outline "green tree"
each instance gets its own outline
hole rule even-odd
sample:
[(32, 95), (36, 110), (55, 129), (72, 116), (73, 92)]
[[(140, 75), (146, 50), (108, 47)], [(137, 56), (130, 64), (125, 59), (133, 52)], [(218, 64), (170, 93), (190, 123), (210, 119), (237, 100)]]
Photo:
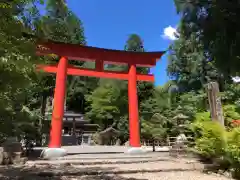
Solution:
[(63, 0), (48, 0), (47, 3), (46, 10), (46, 14), (42, 17), (41, 21), (44, 27), (43, 26), (44, 35), (49, 39), (55, 41), (67, 43), (78, 44), (86, 44), (84, 33), (84, 29), (81, 21), (67, 6), (66, 2)]
[(169, 119), (171, 103), (170, 99), (171, 97), (169, 93), (167, 88), (163, 86), (163, 87), (159, 86), (154, 89), (153, 94), (153, 95), (148, 97), (145, 101), (141, 102), (141, 113), (141, 135), (143, 139), (148, 140), (152, 140), (152, 141), (156, 140), (160, 140), (160, 139), (165, 137), (167, 133), (169, 126)]
[(203, 0), (197, 1), (175, 0), (176, 7), (181, 16), (181, 18), (184, 24), (184, 33), (182, 34), (188, 38), (193, 34), (191, 33), (196, 33), (199, 40), (200, 40), (203, 47), (205, 57), (224, 73), (227, 75), (231, 74), (234, 75), (239, 72), (239, 54), (238, 52), (240, 39), (239, 32), (239, 22), (238, 18), (240, 14), (239, 13), (238, 8), (240, 7), (240, 3), (237, 1), (227, 1), (223, 0), (213, 1), (207, 1)]
[(204, 48), (201, 41), (198, 38), (197, 33), (191, 33), (187, 38), (183, 35), (184, 33), (183, 27), (185, 23), (181, 22), (179, 28), (179, 34), (180, 34), (179, 38), (175, 41), (173, 43), (170, 47), (169, 63), (167, 70), (170, 77), (176, 81), (178, 86), (181, 91), (185, 91), (198, 90), (204, 88), (205, 84), (211, 81), (218, 81), (222, 86), (223, 76), (217, 70), (212, 62), (208, 60), (208, 59), (205, 55)]
[[(125, 49), (126, 51), (143, 52), (145, 51), (143, 41), (139, 35), (135, 34), (131, 34), (126, 42)], [(147, 82), (138, 82), (137, 84), (138, 90), (138, 94), (139, 104), (142, 100), (143, 102), (147, 97), (152, 95), (153, 87), (154, 86), (153, 83)], [(139, 67), (137, 67), (137, 71), (138, 73), (142, 73), (146, 74), (149, 73), (149, 68)]]
[[(64, 43), (81, 44), (86, 45), (83, 26), (81, 22), (77, 16), (73, 12), (69, 10), (65, 1), (59, 0), (58, 1), (48, 0), (46, 3), (46, 11), (44, 15), (40, 15), (36, 10), (31, 12), (34, 12), (34, 16), (30, 13), (23, 17), (25, 24), (31, 27), (35, 27), (37, 34), (39, 38), (62, 42)], [(38, 128), (40, 134), (42, 134), (44, 124), (43, 121), (45, 114), (46, 105), (48, 97), (53, 95), (55, 84), (55, 75), (43, 74), (42, 75), (39, 71), (37, 76), (32, 76), (32, 81), (31, 85), (28, 90), (28, 94), (27, 98), (28, 100), (25, 105), (25, 111), (33, 115), (39, 122), (36, 124)], [(68, 77), (67, 83), (67, 94), (69, 94), (67, 101), (70, 110), (84, 112), (84, 103), (85, 105), (84, 93), (88, 91), (86, 84), (89, 84), (88, 79), (80, 77)], [(45, 57), (40, 59), (44, 59), (46, 63), (57, 63), (60, 57), (50, 56)], [(70, 61), (71, 64), (79, 66), (83, 66), (84, 63), (80, 61)], [(31, 9), (33, 9), (32, 7), (38, 7), (32, 4)], [(38, 62), (39, 64), (42, 62)]]
[(96, 88), (90, 96), (88, 96), (88, 101), (89, 101), (91, 105), (90, 110), (91, 111), (87, 112), (87, 116), (95, 123), (99, 124), (100, 125), (102, 130), (107, 128), (111, 126), (114, 123), (118, 123), (119, 120), (122, 115), (123, 114), (127, 112), (122, 112), (123, 108), (123, 103), (125, 104), (126, 103), (126, 99), (122, 96), (122, 91), (121, 86), (118, 86), (122, 84), (118, 81), (110, 80), (104, 81), (106, 82), (101, 81), (100, 85)]
[[(0, 66), (1, 78), (0, 82), (1, 86), (0, 97), (0, 103), (1, 125), (0, 134), (1, 138), (8, 136), (16, 136), (21, 134), (23, 130), (21, 127), (25, 124), (31, 125), (34, 119), (31, 115), (24, 110), (24, 106), (26, 103), (27, 90), (31, 85), (35, 71), (35, 63), (40, 62), (44, 62), (44, 59), (37, 58), (35, 55), (35, 39), (26, 37), (24, 34), (29, 33), (37, 33), (37, 28), (31, 23), (36, 16), (37, 18), (37, 10), (34, 5), (35, 1), (15, 1), (11, 3), (12, 8), (1, 9), (0, 14), (0, 53)], [(28, 14), (28, 18), (23, 18), (25, 14)]]
[[(146, 51), (144, 49), (144, 45), (143, 41), (139, 35), (135, 34), (131, 34), (126, 42), (124, 49), (127, 51), (142, 52)], [(147, 68), (137, 67), (137, 72), (142, 73), (147, 73), (149, 72), (149, 68)]]
[(142, 127), (141, 136), (146, 139), (152, 141), (153, 151), (155, 151), (155, 141), (157, 140), (161, 140), (163, 143), (167, 136), (167, 132), (168, 128), (167, 125), (168, 121), (166, 117), (158, 113), (155, 114), (153, 114), (151, 118), (147, 120), (142, 120)]
[[(36, 23), (41, 25), (41, 33), (44, 38), (55, 41), (66, 43), (76, 44), (80, 44), (84, 45), (86, 44), (82, 22), (80, 20), (73, 12), (69, 10), (65, 1), (61, 0), (54, 1), (52, 0), (48, 0), (46, 3), (46, 13), (40, 18), (36, 19)], [(68, 76), (67, 92), (68, 96), (67, 101), (71, 110), (83, 112), (84, 110), (83, 104), (84, 106), (85, 101), (83, 93), (86, 92), (86, 85), (87, 79), (82, 78), (78, 77), (72, 77)], [(55, 85), (55, 76), (48, 75), (43, 77), (40, 84), (43, 87), (47, 87), (49, 88), (44, 88), (39, 97), (39, 102), (42, 98), (45, 104), (48, 96), (52, 96)], [(71, 60), (70, 63), (74, 65), (82, 66), (84, 62)], [(60, 57), (53, 57), (48, 60), (56, 63)], [(80, 104), (77, 106), (74, 104)], [(43, 104), (42, 107), (46, 107)]]

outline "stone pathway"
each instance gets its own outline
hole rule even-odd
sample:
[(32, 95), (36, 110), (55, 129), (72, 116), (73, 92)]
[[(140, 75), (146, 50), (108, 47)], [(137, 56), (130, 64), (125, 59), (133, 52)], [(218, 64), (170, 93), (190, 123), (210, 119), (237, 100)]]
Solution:
[(59, 160), (46, 161), (40, 160), (32, 161), (28, 161), (24, 166), (0, 167), (0, 180), (45, 180), (49, 179), (54, 180), (204, 180), (227, 180), (228, 178), (212, 174), (206, 174), (202, 173), (203, 165), (193, 160), (187, 159), (176, 159), (169, 157), (167, 153), (150, 153), (139, 155), (128, 155), (120, 153), (121, 154), (112, 153), (114, 154), (85, 154), (73, 155), (57, 159)]

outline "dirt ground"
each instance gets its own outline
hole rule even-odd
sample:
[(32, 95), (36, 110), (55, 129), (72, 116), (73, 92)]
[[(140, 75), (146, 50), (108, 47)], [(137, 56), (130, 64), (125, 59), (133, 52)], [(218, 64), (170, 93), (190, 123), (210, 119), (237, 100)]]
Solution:
[(202, 172), (204, 166), (195, 160), (194, 159), (176, 158), (169, 157), (167, 153), (149, 153), (141, 155), (127, 155), (123, 153), (101, 153), (99, 154), (95, 153), (89, 154), (79, 153), (55, 160), (48, 161), (40, 160), (32, 160), (21, 166), (16, 166), (0, 167), (0, 180), (45, 180), (49, 179), (54, 180), (204, 180), (226, 180), (230, 178), (214, 174), (207, 174)]

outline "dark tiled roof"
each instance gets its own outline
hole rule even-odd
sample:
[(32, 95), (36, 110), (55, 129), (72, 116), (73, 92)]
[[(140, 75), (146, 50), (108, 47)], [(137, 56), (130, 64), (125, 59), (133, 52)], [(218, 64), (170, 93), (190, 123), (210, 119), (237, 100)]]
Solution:
[[(73, 121), (74, 118), (76, 120), (74, 121), (81, 122), (88, 122), (89, 120), (84, 119), (84, 115), (79, 113), (75, 113), (70, 111), (66, 111), (64, 114), (63, 122), (64, 121)], [(46, 115), (45, 120), (50, 120), (51, 118), (52, 112), (46, 112), (45, 115), (45, 117)]]

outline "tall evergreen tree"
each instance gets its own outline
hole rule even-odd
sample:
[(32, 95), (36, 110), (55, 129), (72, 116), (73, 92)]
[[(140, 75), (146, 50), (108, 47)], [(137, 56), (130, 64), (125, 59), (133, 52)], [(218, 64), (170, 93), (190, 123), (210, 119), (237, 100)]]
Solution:
[(46, 13), (43, 17), (42, 21), (45, 26), (44, 29), (44, 33), (45, 35), (48, 39), (60, 42), (76, 44), (81, 44), (85, 45), (86, 43), (84, 33), (84, 29), (81, 21), (67, 6), (66, 2), (63, 0), (48, 0), (47, 3), (46, 9)]
[[(180, 35), (178, 40), (177, 38), (170, 47), (169, 61), (167, 70), (170, 77), (176, 81), (180, 91), (198, 90), (204, 87), (205, 84), (211, 81), (217, 81), (221, 83), (222, 79), (222, 74), (215, 68), (213, 63), (207, 59), (204, 54), (204, 50), (201, 41), (197, 37), (197, 33), (193, 33), (187, 39), (184, 35)], [(181, 23), (179, 29), (179, 34), (183, 34)]]
[(180, 34), (183, 35), (187, 38), (191, 37), (192, 33), (197, 33), (197, 39), (201, 40), (201, 43), (203, 47), (205, 57), (210, 61), (223, 73), (227, 75), (234, 75), (239, 72), (239, 52), (238, 50), (240, 46), (239, 25), (240, 24), (239, 19), (240, 14), (238, 10), (240, 7), (239, 1), (224, 1), (226, 0), (211, 1), (201, 0), (197, 1), (179, 0), (175, 0), (175, 4), (183, 22), (184, 28), (184, 33)]
[(128, 39), (127, 41), (124, 49), (128, 51), (140, 52), (144, 52), (144, 48), (143, 41), (139, 35), (135, 34), (131, 34)]
[[(46, 38), (54, 41), (73, 44), (86, 45), (84, 33), (84, 29), (81, 21), (67, 6), (66, 1), (62, 0), (48, 0), (46, 3), (46, 14), (41, 18), (40, 22), (43, 26), (42, 29), (42, 33)], [(68, 81), (67, 88), (67, 109), (79, 112), (84, 112), (85, 101), (84, 94), (88, 92), (92, 82), (91, 79), (82, 77), (76, 77), (68, 76), (67, 83)], [(52, 93), (55, 85), (54, 80), (54, 76), (47, 76), (43, 82), (50, 82), (53, 84), (45, 84), (45, 86), (51, 86), (50, 90), (47, 96)], [(78, 66), (84, 66), (84, 62), (77, 60), (71, 59), (70, 64)], [(50, 60), (57, 62), (60, 57), (57, 57), (57, 59)]]
[[(126, 42), (125, 49), (126, 51), (143, 52), (145, 51), (143, 41), (139, 35), (135, 34), (131, 34)], [(139, 103), (145, 100), (146, 98), (147, 97), (152, 95), (153, 85), (154, 87), (153, 83), (145, 82), (139, 82), (137, 83), (138, 91)], [(149, 68), (139, 67), (137, 67), (137, 71), (138, 73), (142, 73), (146, 74), (149, 73)]]

